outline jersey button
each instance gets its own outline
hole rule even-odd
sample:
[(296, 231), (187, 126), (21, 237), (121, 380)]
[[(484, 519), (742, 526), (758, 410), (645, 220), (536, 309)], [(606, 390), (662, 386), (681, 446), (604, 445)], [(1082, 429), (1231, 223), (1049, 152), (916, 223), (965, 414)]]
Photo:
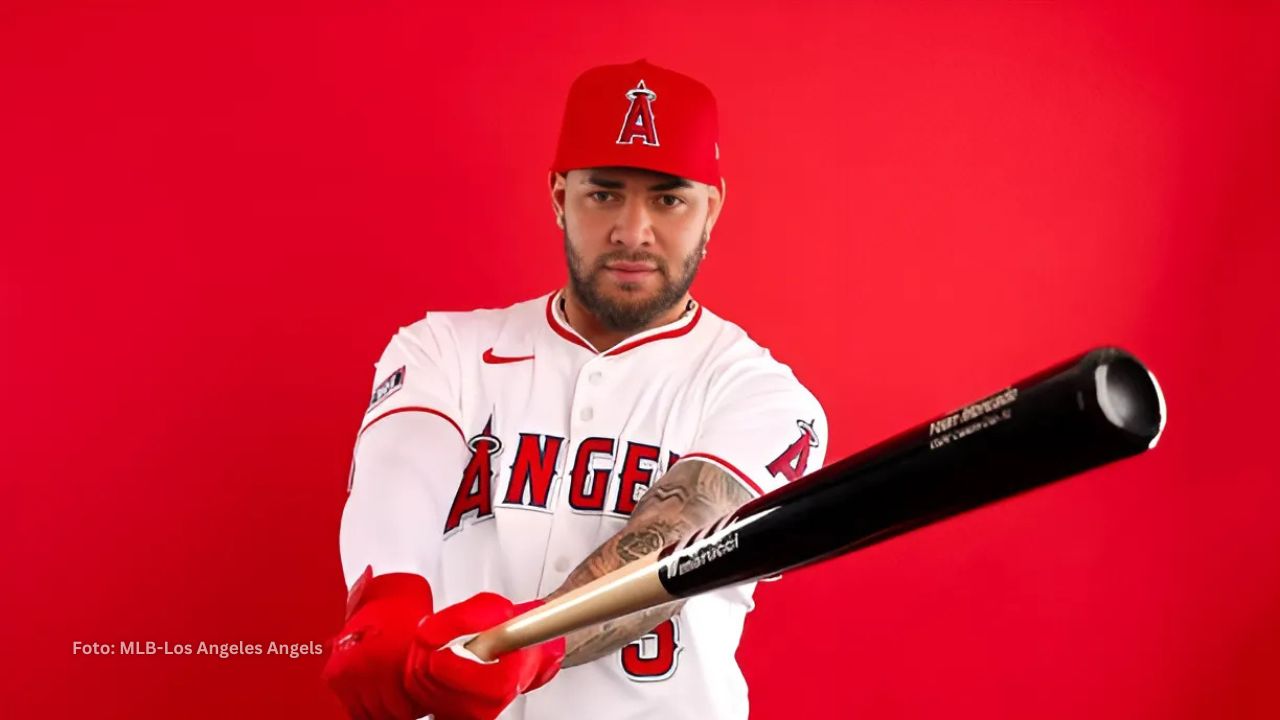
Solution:
[(603, 376), (601, 372), (596, 371), (591, 373), (588, 377), (588, 381), (592, 384), (599, 384)]
[(585, 422), (592, 420), (594, 414), (592, 408), (586, 407), (581, 410), (579, 414), (580, 419)]
[(570, 560), (566, 557), (562, 556), (562, 557), (557, 558), (554, 564), (554, 569), (558, 572), (564, 573), (570, 569)]

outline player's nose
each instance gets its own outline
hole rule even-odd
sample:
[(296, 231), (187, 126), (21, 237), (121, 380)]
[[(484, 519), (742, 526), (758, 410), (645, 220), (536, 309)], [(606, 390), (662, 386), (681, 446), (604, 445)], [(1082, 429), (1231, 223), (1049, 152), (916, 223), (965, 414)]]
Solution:
[(637, 198), (628, 198), (623, 204), (622, 210), (617, 216), (613, 230), (612, 239), (614, 243), (624, 245), (630, 248), (635, 248), (650, 245), (654, 242), (652, 219), (648, 209), (643, 201)]

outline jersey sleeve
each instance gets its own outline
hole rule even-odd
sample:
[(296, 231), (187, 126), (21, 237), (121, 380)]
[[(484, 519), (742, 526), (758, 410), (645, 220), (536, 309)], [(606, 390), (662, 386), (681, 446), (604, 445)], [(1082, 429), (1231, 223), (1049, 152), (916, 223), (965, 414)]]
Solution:
[(696, 439), (681, 460), (698, 459), (712, 463), (739, 479), (754, 495), (767, 493), (822, 467), (827, 447), (827, 424), (824, 411), (814, 395), (798, 381), (790, 369), (767, 357), (742, 363), (729, 371), (724, 379), (712, 388)]
[(439, 579), (438, 565), (445, 515), (468, 454), (460, 437), (440, 418), (426, 413), (409, 412), (390, 415), (361, 434), (353, 457), (350, 490), (343, 512), (339, 536), (340, 556), (349, 589), (367, 566), (372, 568), (374, 575), (402, 572), (420, 575), (434, 583)]
[(400, 330), (389, 342), (375, 366), (373, 391), (355, 441), (340, 535), (341, 562), (349, 585), (370, 565), (376, 575), (406, 571), (430, 578), (438, 558), (445, 509), (468, 456), (461, 426), (461, 407), (455, 348), (447, 325), (430, 316)]
[(422, 320), (401, 329), (390, 341), (376, 364), (373, 389), (361, 426), (361, 433), (375, 422), (392, 414), (408, 411), (418, 411), (437, 415), (446, 420), (462, 435), (461, 394), (457, 361), (458, 352), (448, 326), (436, 316), (429, 315)]

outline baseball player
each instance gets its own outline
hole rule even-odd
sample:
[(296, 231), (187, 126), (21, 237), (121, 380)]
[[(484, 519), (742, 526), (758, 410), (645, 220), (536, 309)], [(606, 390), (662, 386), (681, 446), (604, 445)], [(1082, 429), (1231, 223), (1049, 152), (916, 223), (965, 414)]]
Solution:
[(734, 656), (755, 586), (740, 586), (676, 602), (481, 663), (461, 646), (473, 635), (670, 543), (752, 499), (822, 466), (828, 433), (822, 407), (789, 370), (734, 325), (696, 302), (689, 291), (726, 197), (718, 166), (717, 111), (711, 91), (695, 79), (642, 61), (587, 70), (571, 87), (549, 185), (552, 205), (563, 234), (569, 282), (550, 294), (500, 309), (431, 313), (394, 335), (376, 365), (373, 395), (355, 443), (349, 492), (340, 530), (341, 560), (350, 591), (346, 622), (325, 668), (326, 678), (354, 718), (492, 718), (542, 720), (557, 718), (747, 718), (747, 688)]

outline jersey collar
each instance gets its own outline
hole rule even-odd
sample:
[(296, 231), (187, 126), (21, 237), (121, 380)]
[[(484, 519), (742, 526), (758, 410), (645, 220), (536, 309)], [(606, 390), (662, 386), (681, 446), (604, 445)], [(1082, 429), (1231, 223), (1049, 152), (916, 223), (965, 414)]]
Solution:
[(700, 304), (690, 300), (690, 308), (674, 322), (644, 331), (601, 353), (568, 324), (561, 311), (562, 290), (557, 290), (548, 297), (546, 308), (547, 321), (552, 330), (561, 337), (570, 342), (601, 356), (614, 356), (655, 341), (674, 338), (687, 334), (697, 325), (703, 310)]

